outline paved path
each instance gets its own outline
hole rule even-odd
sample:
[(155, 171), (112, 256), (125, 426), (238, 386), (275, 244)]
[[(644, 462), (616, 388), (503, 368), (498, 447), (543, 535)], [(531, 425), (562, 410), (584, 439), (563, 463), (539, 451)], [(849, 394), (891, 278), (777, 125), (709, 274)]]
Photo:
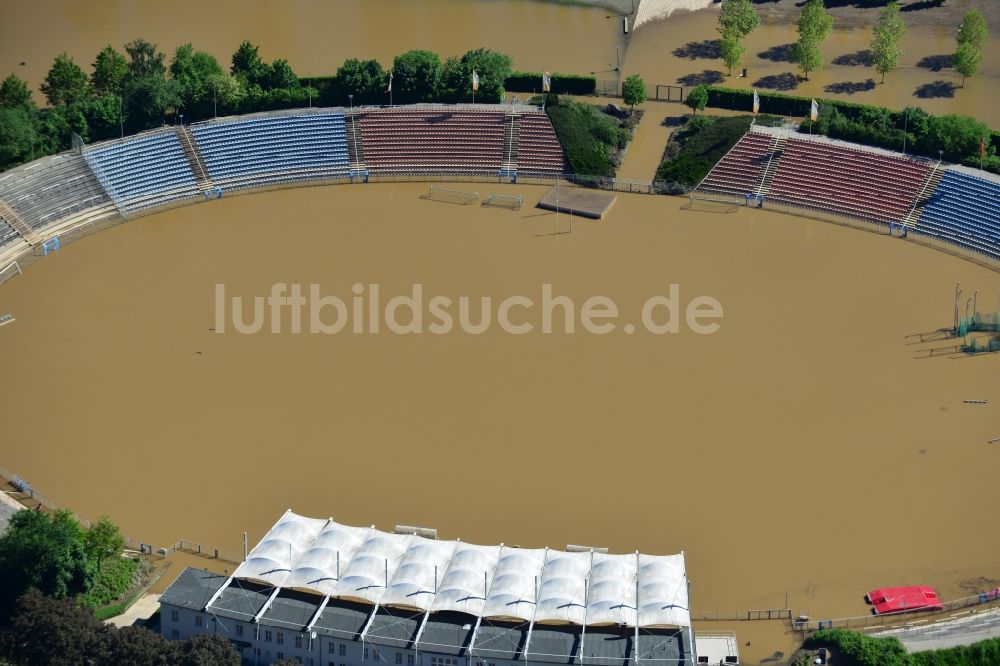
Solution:
[(909, 652), (916, 652), (948, 648), (960, 645), (968, 645), (991, 638), (1000, 637), (1000, 607), (973, 613), (962, 613), (960, 617), (953, 619), (905, 628), (879, 632), (872, 635), (885, 636), (894, 636), (900, 640)]
[(132, 626), (138, 623), (143, 623), (153, 615), (159, 607), (160, 593), (153, 594), (145, 594), (138, 600), (124, 613), (120, 615), (109, 619), (105, 623), (120, 627)]
[(21, 504), (12, 498), (4, 491), (0, 491), (0, 532), (3, 532), (6, 528), (12, 515), (18, 511), (24, 508)]

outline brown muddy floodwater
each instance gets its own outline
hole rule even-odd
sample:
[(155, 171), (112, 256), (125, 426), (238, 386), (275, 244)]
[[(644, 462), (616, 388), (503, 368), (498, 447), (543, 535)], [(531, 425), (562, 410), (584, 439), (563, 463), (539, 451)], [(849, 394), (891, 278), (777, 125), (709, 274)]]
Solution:
[(1000, 83), (1000, 40), (991, 40), (985, 48), (980, 72), (961, 88), (962, 78), (943, 62), (954, 50), (956, 26), (912, 27), (901, 44), (905, 52), (898, 69), (888, 75), (884, 84), (873, 68), (859, 64), (858, 53), (869, 48), (871, 29), (833, 30), (822, 46), (826, 67), (811, 74), (809, 81), (799, 80), (800, 73), (794, 63), (789, 62), (789, 47), (797, 38), (794, 24), (762, 24), (747, 37), (745, 63), (749, 70), (748, 77), (730, 76), (712, 43), (719, 37), (716, 31), (717, 10), (678, 12), (666, 20), (644, 25), (631, 36), (622, 74), (640, 73), (652, 94), (656, 84), (693, 86), (698, 83), (710, 83), (821, 98), (834, 96), (860, 103), (875, 104), (898, 108), (914, 105), (936, 114), (956, 113), (973, 116), (994, 128), (1000, 128), (1000, 107), (997, 90)]
[[(923, 342), (916, 336), (950, 324), (955, 281), (989, 311), (1000, 287), (1000, 274), (913, 242), (757, 209), (728, 214), (682, 211), (683, 199), (622, 194), (604, 223), (574, 221), (572, 234), (554, 235), (556, 216), (532, 208), (543, 188), (478, 185), (479, 190), (523, 193), (527, 205), (521, 212), (421, 201), (426, 184), (313, 187), (229, 198), (160, 213), (74, 242), (0, 287), (0, 310), (17, 318), (1, 330), (3, 465), (87, 517), (108, 513), (128, 534), (160, 546), (182, 537), (235, 552), (246, 529), (253, 544), (286, 508), (351, 524), (434, 525), (444, 537), (532, 546), (582, 543), (658, 553), (687, 552), (696, 611), (781, 607), (787, 591), (791, 607), (832, 617), (865, 613), (860, 595), (877, 584), (929, 583), (948, 599), (995, 578), (1000, 535), (982, 519), (996, 503), (988, 477), (996, 465), (1000, 356), (924, 358), (930, 349), (952, 347), (951, 341)], [(715, 335), (626, 333), (509, 335), (494, 328), (481, 335), (308, 334), (215, 332), (215, 284), (225, 284), (229, 295), (266, 296), (274, 282), (320, 284), (323, 292), (349, 299), (353, 283), (380, 283), (383, 302), (421, 282), (425, 296), (526, 296), (539, 302), (543, 283), (580, 303), (594, 294), (615, 299), (623, 322), (637, 323), (643, 301), (677, 283), (682, 304), (701, 294), (719, 299), (725, 312)]]
[(607, 9), (532, 0), (321, 0), (218, 2), (179, 0), (168, 2), (134, 2), (130, 0), (97, 0), (84, 3), (61, 0), (42, 0), (38, 2), (6, 2), (0, 24), (0, 73), (14, 72), (28, 81), (38, 103), (45, 101), (38, 89), (56, 54), (65, 51), (89, 72), (95, 56), (108, 43), (121, 50), (124, 44), (140, 36), (158, 45), (170, 57), (177, 46), (187, 42), (214, 55), (225, 68), (239, 43), (246, 38), (259, 46), (263, 59), (286, 58), (299, 76), (332, 75), (346, 58), (375, 58), (388, 68), (394, 56), (414, 48), (432, 49), (446, 58), (482, 46), (512, 55), (516, 69), (584, 73), (614, 68), (621, 26), (607, 17)]

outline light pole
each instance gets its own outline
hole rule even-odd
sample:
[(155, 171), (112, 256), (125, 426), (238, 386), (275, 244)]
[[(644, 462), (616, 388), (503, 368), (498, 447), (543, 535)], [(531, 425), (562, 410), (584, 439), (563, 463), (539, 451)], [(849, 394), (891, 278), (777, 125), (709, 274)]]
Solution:
[(123, 96), (121, 93), (119, 96), (119, 110), (120, 132), (120, 138), (123, 138), (124, 134), (123, 129)]
[(979, 290), (978, 289), (974, 291), (973, 301), (973, 305), (972, 314), (974, 320), (977, 313), (977, 299)]
[(213, 106), (214, 108), (213, 113), (213, 117), (217, 118), (217, 81), (213, 79)]
[(959, 301), (961, 292), (960, 288), (961, 282), (959, 281), (956, 285), (955, 291), (954, 314), (953, 321), (955, 330), (957, 331), (959, 323), (958, 321), (959, 305)]

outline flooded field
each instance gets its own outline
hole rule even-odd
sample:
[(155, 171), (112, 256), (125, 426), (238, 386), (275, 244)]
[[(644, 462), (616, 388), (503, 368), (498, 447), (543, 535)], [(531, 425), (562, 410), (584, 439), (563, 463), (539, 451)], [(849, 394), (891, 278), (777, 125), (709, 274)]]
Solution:
[(191, 41), (195, 48), (211, 52), (225, 68), (241, 40), (247, 39), (260, 46), (261, 56), (268, 61), (284, 57), (300, 76), (333, 74), (346, 58), (375, 58), (388, 68), (394, 56), (414, 48), (431, 49), (444, 57), (482, 46), (512, 55), (516, 69), (585, 73), (614, 67), (621, 26), (607, 18), (607, 9), (533, 0), (336, 0), (297, 0), (291, 3), (262, 0), (232, 3), (185, 0), (163, 3), (100, 0), (85, 3), (43, 0), (30, 3), (7, 3), (0, 27), (0, 73), (16, 72), (35, 92), (35, 102), (45, 102), (38, 88), (57, 53), (65, 51), (87, 70), (100, 49), (110, 43), (121, 51), (124, 44), (140, 36), (158, 45), (170, 57), (177, 46)]
[(677, 12), (665, 21), (647, 24), (632, 35), (623, 69), (623, 75), (638, 73), (644, 77), (652, 94), (655, 84), (693, 86), (701, 82), (820, 98), (834, 96), (860, 103), (877, 104), (897, 108), (914, 105), (936, 114), (956, 113), (973, 116), (995, 128), (1000, 127), (1000, 113), (995, 96), (1000, 77), (1000, 40), (987, 42), (979, 75), (966, 81), (963, 89), (961, 76), (949, 68), (947, 58), (954, 52), (956, 26), (946, 25), (912, 27), (901, 45), (905, 52), (898, 69), (887, 76), (884, 85), (874, 68), (860, 64), (871, 40), (871, 29), (833, 30), (822, 46), (826, 67), (811, 74), (809, 81), (799, 80), (800, 72), (790, 60), (790, 46), (797, 38), (794, 24), (761, 24), (746, 40), (745, 66), (749, 69), (748, 78), (740, 78), (738, 69), (731, 78), (717, 52), (716, 10), (698, 12)]
[[(1000, 288), (1000, 274), (943, 252), (849, 228), (756, 209), (727, 214), (681, 210), (687, 200), (622, 194), (604, 223), (573, 221), (531, 208), (545, 188), (480, 185), (456, 187), (525, 195), (520, 213), (420, 200), (426, 184), (305, 188), (238, 197), (163, 212), (70, 244), (0, 287), (0, 311), (17, 319), (0, 330), (2, 464), (85, 517), (109, 513), (125, 533), (160, 547), (183, 538), (238, 552), (244, 529), (254, 544), (285, 509), (388, 529), (397, 523), (437, 526), (443, 538), (533, 546), (581, 543), (658, 553), (686, 550), (695, 612), (783, 607), (826, 617), (864, 614), (863, 593), (876, 585), (927, 583), (949, 599), (997, 585), (999, 534), (983, 525), (982, 509), (996, 504), (984, 477), (996, 465), (1000, 357), (958, 357), (933, 333), (951, 323), (955, 282), (989, 311)], [(265, 59), (286, 57), (299, 74), (330, 74), (346, 57), (390, 58), (410, 48), (430, 48), (446, 55), (484, 46), (512, 54), (516, 68), (588, 73), (613, 66), (621, 26), (602, 9), (520, 0), (429, 0), (245, 3), (239, 12), (215, 3), (136, 4), (103, 0), (86, 6), (52, 1), (8, 6), (0, 26), (0, 72), (15, 71), (35, 88), (61, 49), (86, 66), (101, 47), (143, 36), (167, 51), (188, 40), (226, 63), (241, 39), (257, 42)], [(634, 333), (471, 334), (241, 334), (216, 331), (216, 284), (245, 300), (267, 295), (277, 282), (313, 284), (348, 301), (353, 284), (379, 284), (384, 302), (421, 284), (426, 295), (540, 299), (543, 283), (580, 305), (594, 294), (613, 298), (624, 322), (637, 323), (643, 302), (679, 284), (681, 306), (700, 295), (715, 297), (725, 310), (715, 335)], [(649, 24), (631, 38), (622, 74), (641, 73), (649, 85), (714, 82), (821, 97), (833, 89), (857, 101), (971, 114), (1000, 128), (1000, 111), (990, 97), (1000, 75), (1000, 44), (989, 43), (981, 75), (959, 90), (956, 74), (928, 68), (954, 46), (951, 27), (911, 29), (902, 68), (881, 85), (871, 68), (833, 64), (804, 83), (779, 48), (795, 39), (792, 28), (764, 24), (748, 38), (748, 79), (729, 78), (705, 41), (715, 39), (713, 10)], [(680, 105), (649, 103), (620, 177), (649, 180)], [(823, 47), (828, 61), (855, 62), (869, 32), (835, 31)], [(773, 629), (741, 629), (741, 636), (781, 643)]]
[[(923, 342), (917, 336), (950, 324), (955, 281), (987, 307), (1000, 289), (1000, 274), (955, 257), (897, 239), (761, 210), (727, 214), (681, 211), (682, 199), (621, 195), (605, 223), (574, 221), (572, 232), (555, 236), (556, 216), (529, 207), (517, 212), (420, 200), (425, 184), (312, 188), (243, 196), (168, 211), (72, 243), (0, 288), (0, 309), (18, 320), (2, 329), (4, 464), (85, 516), (109, 513), (129, 535), (160, 545), (184, 538), (236, 551), (246, 529), (253, 544), (286, 508), (351, 524), (421, 524), (473, 542), (554, 546), (583, 543), (664, 553), (686, 550), (697, 610), (781, 607), (783, 603), (832, 616), (864, 613), (860, 594), (879, 583), (930, 583), (950, 599), (993, 579), (1000, 536), (980, 523), (992, 491), (976, 477), (995, 464), (999, 357), (923, 357), (953, 341)], [(717, 334), (585, 333), (510, 335), (494, 328), (481, 335), (308, 334), (215, 332), (215, 284), (225, 284), (229, 296), (267, 296), (274, 282), (320, 284), (324, 293), (350, 298), (353, 283), (380, 284), (383, 303), (421, 283), (426, 295), (539, 299), (543, 283), (580, 304), (593, 294), (614, 298), (624, 322), (636, 322), (644, 300), (679, 284), (681, 303), (703, 294), (720, 300), (725, 314)], [(479, 190), (520, 192), (533, 204), (543, 188), (478, 186)]]

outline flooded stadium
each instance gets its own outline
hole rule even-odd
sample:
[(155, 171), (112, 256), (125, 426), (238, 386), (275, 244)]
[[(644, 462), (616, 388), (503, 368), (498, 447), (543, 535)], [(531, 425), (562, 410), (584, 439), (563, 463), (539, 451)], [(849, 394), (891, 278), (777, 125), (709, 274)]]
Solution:
[[(1, 330), (3, 465), (28, 479), (51, 499), (88, 517), (109, 514), (127, 534), (159, 546), (184, 538), (237, 552), (245, 530), (254, 544), (285, 509), (355, 525), (425, 525), (469, 542), (561, 547), (582, 542), (619, 552), (686, 553), (694, 612), (780, 608), (832, 617), (864, 615), (863, 592), (887, 582), (933, 584), (946, 600), (996, 586), (999, 537), (978, 515), (996, 502), (986, 478), (998, 452), (998, 354), (962, 355), (940, 332), (952, 324), (956, 283), (988, 313), (999, 307), (1000, 272), (951, 252), (842, 225), (757, 209), (688, 210), (688, 199), (621, 194), (603, 222), (586, 221), (533, 208), (548, 187), (475, 183), (455, 188), (525, 197), (521, 211), (427, 201), (427, 183), (375, 183), (271, 191), (166, 210), (73, 242), (0, 286), (0, 312), (17, 318)], [(748, 39), (748, 78), (729, 78), (702, 42), (716, 38), (714, 12), (679, 13), (625, 38), (606, 8), (524, 0), (363, 2), (302, 2), (295, 12), (262, 0), (238, 13), (210, 3), (143, 5), (106, 1), (87, 7), (56, 1), (6, 7), (0, 31), (0, 66), (37, 85), (60, 49), (87, 65), (101, 47), (143, 36), (167, 52), (186, 41), (225, 62), (242, 38), (259, 43), (265, 59), (286, 58), (300, 75), (330, 75), (346, 57), (390, 59), (411, 47), (451, 55), (482, 45), (512, 55), (516, 69), (591, 73), (613, 81), (616, 58), (653, 86), (709, 82), (810, 96), (845, 94), (854, 101), (969, 115), (1000, 127), (1000, 110), (988, 99), (1000, 73), (997, 41), (988, 45), (981, 74), (961, 88), (956, 73), (931, 68), (953, 45), (951, 28), (914, 26), (902, 65), (883, 85), (848, 56), (867, 48), (868, 31), (835, 30), (823, 49), (830, 66), (802, 82), (776, 45), (794, 41), (793, 27), (765, 23)], [(247, 304), (279, 284), (314, 285), (349, 302), (355, 285), (378, 285), (383, 303), (420, 285), (427, 296), (540, 299), (545, 284), (578, 306), (595, 295), (612, 299), (625, 322), (638, 325), (644, 303), (678, 285), (680, 312), (696, 296), (714, 297), (725, 310), (717, 333), (702, 336), (683, 326), (677, 334), (572, 332), (395, 335), (390, 332), (327, 335), (219, 330), (217, 284)], [(681, 106), (649, 101), (620, 177), (649, 181)], [(45, 23), (45, 35), (18, 27)]]
[[(517, 212), (423, 201), (427, 185), (370, 185), (300, 189), (237, 197), (168, 211), (77, 241), (1, 287), (0, 298), (18, 320), (4, 331), (6, 436), (5, 464), (86, 516), (109, 512), (127, 533), (161, 544), (182, 537), (236, 550), (245, 529), (256, 539), (285, 508), (355, 524), (426, 524), (471, 542), (558, 546), (578, 542), (654, 552), (686, 551), (699, 608), (781, 607), (786, 590), (793, 606), (853, 615), (863, 610), (859, 593), (886, 577), (928, 580), (953, 597), (968, 579), (990, 574), (999, 537), (976, 527), (973, 507), (989, 505), (990, 486), (976, 481), (994, 455), (997, 358), (921, 357), (954, 341), (921, 344), (916, 336), (949, 325), (956, 280), (990, 303), (1000, 287), (997, 273), (939, 251), (853, 229), (761, 211), (726, 214), (680, 210), (683, 200), (623, 194), (604, 223), (573, 221), (573, 232), (554, 236), (556, 216), (529, 207)], [(421, 282), (426, 294), (536, 298), (544, 282), (579, 303), (594, 295), (608, 296), (636, 323), (643, 301), (678, 283), (682, 302), (708, 294), (725, 308), (721, 329), (714, 335), (541, 334), (356, 335), (216, 334), (215, 284), (223, 283), (232, 296), (268, 295), (274, 282), (320, 284), (324, 292), (349, 297), (353, 283), (379, 284), (385, 301)], [(515, 188), (536, 201), (542, 188)], [(990, 399), (989, 406), (964, 404), (963, 399)]]

